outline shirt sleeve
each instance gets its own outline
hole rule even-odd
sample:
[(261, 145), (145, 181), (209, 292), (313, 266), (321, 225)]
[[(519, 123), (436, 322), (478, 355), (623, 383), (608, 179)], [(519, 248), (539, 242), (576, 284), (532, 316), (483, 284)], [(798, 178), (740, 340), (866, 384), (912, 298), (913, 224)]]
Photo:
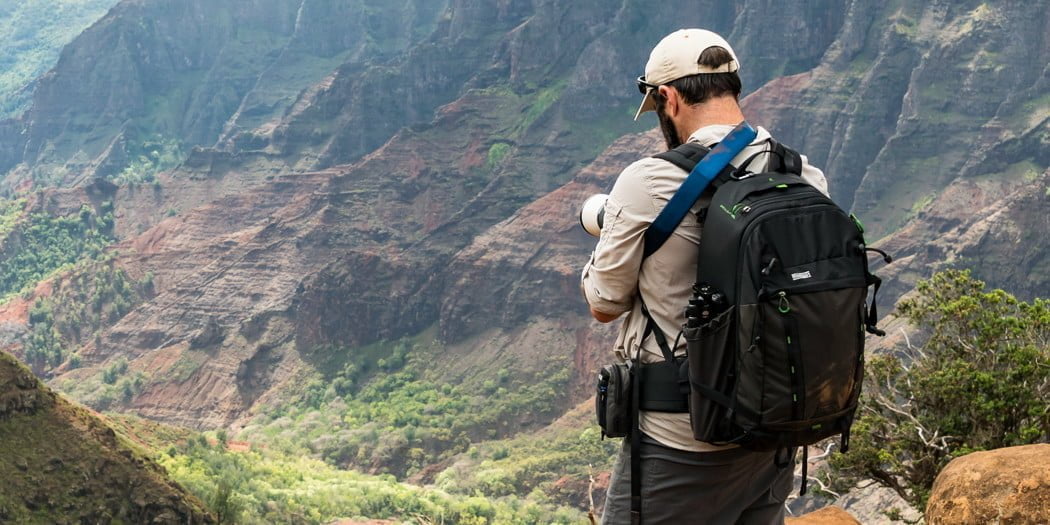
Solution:
[(829, 197), (828, 184), (824, 175), (820, 169), (809, 164), (807, 156), (801, 154), (802, 164), (802, 171), (801, 175), (804, 180), (827, 196)]
[(643, 160), (630, 166), (621, 173), (611, 192), (605, 208), (605, 218), (600, 237), (590, 260), (584, 267), (581, 284), (584, 295), (589, 305), (594, 309), (605, 314), (618, 315), (631, 309), (636, 295), (639, 273), (643, 258), (645, 232), (655, 217), (655, 208), (643, 165)]

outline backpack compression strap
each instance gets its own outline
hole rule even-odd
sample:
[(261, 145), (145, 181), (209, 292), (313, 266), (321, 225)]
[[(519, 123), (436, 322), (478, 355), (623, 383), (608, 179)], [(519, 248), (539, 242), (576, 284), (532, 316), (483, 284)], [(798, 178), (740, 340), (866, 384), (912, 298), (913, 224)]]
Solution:
[(757, 135), (757, 131), (744, 120), (732, 130), (725, 138), (698, 161), (678, 190), (645, 232), (643, 258), (647, 257), (659, 249), (677, 227), (710, 182), (726, 169), (732, 159), (751, 143)]

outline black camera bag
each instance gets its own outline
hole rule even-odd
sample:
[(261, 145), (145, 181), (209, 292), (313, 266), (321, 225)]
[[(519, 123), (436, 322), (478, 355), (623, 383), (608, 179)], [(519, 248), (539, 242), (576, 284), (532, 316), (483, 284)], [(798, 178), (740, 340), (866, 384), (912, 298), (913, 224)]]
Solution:
[(596, 398), (595, 402), (597, 419), (602, 432), (602, 437), (624, 437), (630, 434), (632, 414), (631, 410), (632, 402), (632, 374), (631, 367), (626, 363), (618, 363), (604, 366), (599, 372), (598, 377)]

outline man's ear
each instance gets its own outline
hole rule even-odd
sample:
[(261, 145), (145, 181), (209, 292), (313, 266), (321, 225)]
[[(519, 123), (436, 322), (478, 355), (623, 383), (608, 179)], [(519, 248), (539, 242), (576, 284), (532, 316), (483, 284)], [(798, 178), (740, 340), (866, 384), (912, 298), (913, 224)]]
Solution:
[(657, 89), (660, 96), (662, 96), (665, 102), (664, 107), (664, 113), (669, 117), (677, 116), (680, 100), (677, 90), (672, 87), (665, 85), (661, 85)]

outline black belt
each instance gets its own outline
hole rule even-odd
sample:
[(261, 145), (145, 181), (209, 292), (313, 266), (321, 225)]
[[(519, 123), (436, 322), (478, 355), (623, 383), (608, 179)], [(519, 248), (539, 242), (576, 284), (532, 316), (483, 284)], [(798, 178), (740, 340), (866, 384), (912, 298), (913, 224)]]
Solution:
[(677, 363), (660, 362), (640, 365), (641, 387), (639, 404), (640, 410), (661, 412), (680, 413), (688, 412), (688, 396), (689, 388), (687, 372), (684, 359)]

